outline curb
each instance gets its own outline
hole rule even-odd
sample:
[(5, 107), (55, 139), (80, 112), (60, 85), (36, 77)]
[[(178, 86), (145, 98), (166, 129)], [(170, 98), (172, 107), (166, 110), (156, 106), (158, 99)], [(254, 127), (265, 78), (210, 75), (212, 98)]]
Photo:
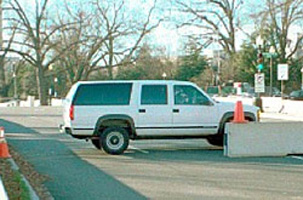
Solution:
[[(33, 200), (40, 200), (39, 196), (37, 195), (35, 191), (32, 187), (29, 182), (25, 177), (20, 171), (18, 166), (15, 161), (11, 158), (8, 159), (8, 160), (11, 164), (12, 169), (20, 172), (21, 177), (24, 182), (26, 185), (29, 191), (30, 199)], [(47, 193), (46, 193), (48, 197), (47, 196), (47, 200), (54, 200), (54, 198), (51, 194), (51, 193), (47, 191)], [(1, 197), (0, 199), (2, 200)]]
[[(28, 187), (30, 198), (32, 200), (38, 200), (40, 199), (28, 181), (21, 172), (20, 174), (22, 179), (26, 185), (27, 189)], [(18, 166), (12, 158), (9, 158), (8, 160), (11, 164), (13, 170), (18, 171), (19, 171), (19, 167)]]
[(292, 116), (287, 114), (269, 113), (262, 113), (261, 115), (261, 119), (264, 118), (278, 119), (290, 121), (303, 121), (303, 117), (296, 116)]
[(9, 200), (5, 189), (1, 178), (0, 176), (0, 199), (3, 200)]

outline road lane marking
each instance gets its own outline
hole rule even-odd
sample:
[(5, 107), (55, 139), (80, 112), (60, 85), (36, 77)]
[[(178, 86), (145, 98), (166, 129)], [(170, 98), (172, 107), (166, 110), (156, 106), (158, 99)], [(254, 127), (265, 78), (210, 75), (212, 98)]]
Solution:
[(135, 147), (131, 145), (128, 147), (131, 147), (129, 148), (140, 152), (145, 154), (149, 154), (149, 152)]

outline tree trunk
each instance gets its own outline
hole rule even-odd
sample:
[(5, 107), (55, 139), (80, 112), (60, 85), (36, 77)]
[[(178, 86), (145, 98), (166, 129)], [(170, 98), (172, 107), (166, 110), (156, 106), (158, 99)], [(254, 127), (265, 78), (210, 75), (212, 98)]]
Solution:
[[(0, 97), (8, 96), (7, 95), (7, 91), (5, 79), (4, 59), (4, 56), (1, 56), (0, 61)], [(2, 31), (3, 30), (2, 25), (2, 0), (0, 0), (0, 48), (2, 49), (3, 44)]]
[(113, 63), (114, 51), (113, 53), (114, 49), (113, 42), (113, 38), (110, 34), (109, 39), (109, 60), (108, 71), (109, 79), (112, 80), (113, 78)]
[(41, 63), (39, 67), (38, 65), (36, 76), (37, 80), (37, 84), (38, 92), (41, 106), (42, 105), (48, 105), (47, 98), (47, 92), (46, 83), (44, 75), (44, 71)]
[(0, 58), (0, 97), (6, 97), (7, 95), (7, 91), (5, 77), (4, 63), (4, 59), (2, 58)]

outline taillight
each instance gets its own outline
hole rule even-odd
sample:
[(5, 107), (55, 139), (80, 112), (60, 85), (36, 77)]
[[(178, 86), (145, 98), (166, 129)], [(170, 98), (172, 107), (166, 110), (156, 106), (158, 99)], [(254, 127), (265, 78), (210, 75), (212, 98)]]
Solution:
[(69, 110), (69, 114), (70, 120), (74, 120), (74, 105), (71, 105)]

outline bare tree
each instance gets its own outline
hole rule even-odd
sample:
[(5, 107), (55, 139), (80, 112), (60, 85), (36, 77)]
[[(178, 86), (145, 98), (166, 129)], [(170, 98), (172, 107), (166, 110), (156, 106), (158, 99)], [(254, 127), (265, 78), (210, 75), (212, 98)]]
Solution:
[(1, 50), (0, 61), (0, 96), (5, 97), (7, 97), (8, 87), (6, 79), (5, 70), (5, 63), (7, 55), (12, 44), (13, 39), (15, 34), (15, 29), (14, 29), (10, 38), (8, 41), (3, 41), (8, 44), (7, 45), (7, 46), (2, 48)]
[(16, 28), (15, 26), (11, 27), (10, 38), (7, 40), (3, 40), (3, 32), (5, 28), (3, 26), (3, 10), (5, 10), (2, 6), (2, 0), (0, 0), (0, 53), (1, 51), (0, 60), (0, 96), (5, 97), (7, 97), (8, 87), (5, 71), (5, 60), (10, 49), (16, 32)]
[[(133, 54), (140, 47), (144, 37), (157, 27), (158, 27), (162, 20), (152, 20), (154, 10), (156, 6), (156, 1), (150, 9), (144, 19), (131, 20), (130, 13), (128, 13), (125, 4), (123, 0), (114, 2), (109, 0), (105, 1), (94, 0), (91, 7), (92, 12), (85, 11), (77, 12), (72, 12), (72, 10), (67, 7), (68, 13), (75, 19), (73, 20), (82, 21), (73, 27), (75, 30), (71, 31), (67, 30), (61, 33), (61, 46), (69, 45), (74, 40), (79, 41), (79, 45), (76, 45), (70, 50), (68, 55), (60, 58), (60, 63), (65, 67), (69, 82), (72, 83), (82, 80), (87, 80), (90, 74), (95, 71), (107, 69), (108, 73), (108, 78), (113, 79), (113, 68), (123, 65), (127, 65), (133, 61)], [(63, 19), (61, 23), (65, 23)]]
[(173, 79), (174, 71), (176, 67), (173, 62), (164, 56), (165, 49), (161, 48), (154, 48), (145, 42), (140, 49), (136, 54), (136, 62), (132, 64), (123, 66), (120, 67), (117, 75), (117, 79), (128, 80), (148, 80), (163, 79), (163, 74), (166, 73), (166, 79)]
[[(57, 63), (61, 68), (62, 66), (62, 71), (66, 74), (67, 80), (70, 86), (74, 83), (80, 80), (85, 80), (84, 76), (86, 77), (87, 72), (87, 68), (90, 66), (89, 62), (94, 54), (100, 47), (104, 43), (104, 39), (100, 36), (100, 37), (93, 36), (91, 32), (92, 25), (91, 24), (91, 15), (85, 16), (87, 14), (81, 11), (73, 13), (66, 4), (66, 9), (69, 16), (71, 20), (79, 22), (71, 26), (69, 29), (62, 30), (59, 35), (56, 39), (60, 45), (54, 48), (55, 54), (59, 56)], [(68, 52), (64, 55), (60, 55), (62, 50), (60, 49), (70, 47)], [(65, 20), (58, 15), (60, 25), (61, 24), (65, 24), (67, 20)], [(94, 38), (94, 42), (90, 44), (90, 39)], [(89, 48), (91, 44), (94, 47)]]
[[(290, 60), (294, 55), (302, 44), (303, 36), (302, 31), (303, 31), (302, 27), (303, 13), (303, 0), (266, 0), (266, 4), (264, 10), (260, 13), (257, 14), (263, 18), (254, 17), (261, 20), (262, 27), (258, 27), (261, 29), (261, 33), (266, 31), (269, 32), (269, 39), (268, 43), (274, 47), (279, 56), (280, 62), (286, 62)], [(294, 30), (298, 33), (297, 38), (291, 37), (291, 35)]]
[[(18, 54), (24, 58), (29, 64), (36, 68), (37, 82), (39, 96), (41, 105), (47, 105), (47, 90), (45, 77), (45, 73), (48, 69), (49, 66), (57, 60), (58, 60), (59, 56), (53, 56), (52, 49), (58, 45), (58, 43), (53, 41), (53, 37), (60, 31), (65, 28), (71, 24), (64, 24), (59, 26), (55, 25), (48, 14), (47, 9), (48, 4), (49, 0), (35, 0), (35, 5), (34, 12), (31, 12), (23, 7), (18, 0), (12, 0), (8, 2), (8, 4), (11, 10), (11, 14), (9, 18), (8, 18), (12, 24), (17, 24), (16, 36), (12, 43), (13, 43), (12, 47), (9, 50), (10, 52)], [(69, 48), (63, 48), (65, 49), (61, 49), (60, 53), (61, 55)]]
[[(0, 60), (0, 96), (5, 96), (5, 88), (6, 83), (5, 78), (4, 61), (4, 59), (6, 54), (5, 52), (1, 55)], [(3, 35), (2, 18), (2, 11), (3, 13), (2, 4), (2, 0), (0, 0), (0, 47), (2, 52), (3, 42)]]
[(213, 42), (215, 37), (217, 43), (218, 42), (221, 45), (225, 52), (232, 56), (236, 51), (236, 47), (235, 43), (236, 37), (236, 30), (240, 29), (241, 25), (240, 16), (240, 9), (243, 2), (242, 0), (206, 0), (202, 1), (196, 0), (191, 0), (187, 3), (181, 0), (177, 0), (177, 4), (179, 5), (179, 11), (186, 15), (182, 18), (186, 20), (184, 21), (178, 27), (194, 27), (200, 30), (197, 34), (194, 33), (190, 35), (191, 38), (196, 40), (201, 49)]
[[(108, 55), (103, 59), (104, 67), (108, 68), (109, 78), (112, 79), (113, 77), (113, 67), (124, 65), (132, 62), (132, 57), (135, 51), (140, 47), (144, 37), (157, 27), (163, 20), (162, 18), (157, 20), (152, 21), (152, 15), (156, 7), (156, 0), (155, 0), (153, 5), (148, 12), (146, 18), (141, 19), (131, 20), (130, 14), (126, 15), (124, 6), (125, 2), (123, 0), (117, 4), (114, 4), (112, 9), (107, 5), (105, 6), (101, 5), (100, 0), (96, 0), (97, 10), (97, 16), (100, 16), (99, 22), (105, 22), (104, 30), (108, 35), (105, 45), (105, 51)], [(132, 40), (131, 44), (126, 44), (128, 40)], [(110, 16), (111, 10), (114, 11), (114, 15)]]

